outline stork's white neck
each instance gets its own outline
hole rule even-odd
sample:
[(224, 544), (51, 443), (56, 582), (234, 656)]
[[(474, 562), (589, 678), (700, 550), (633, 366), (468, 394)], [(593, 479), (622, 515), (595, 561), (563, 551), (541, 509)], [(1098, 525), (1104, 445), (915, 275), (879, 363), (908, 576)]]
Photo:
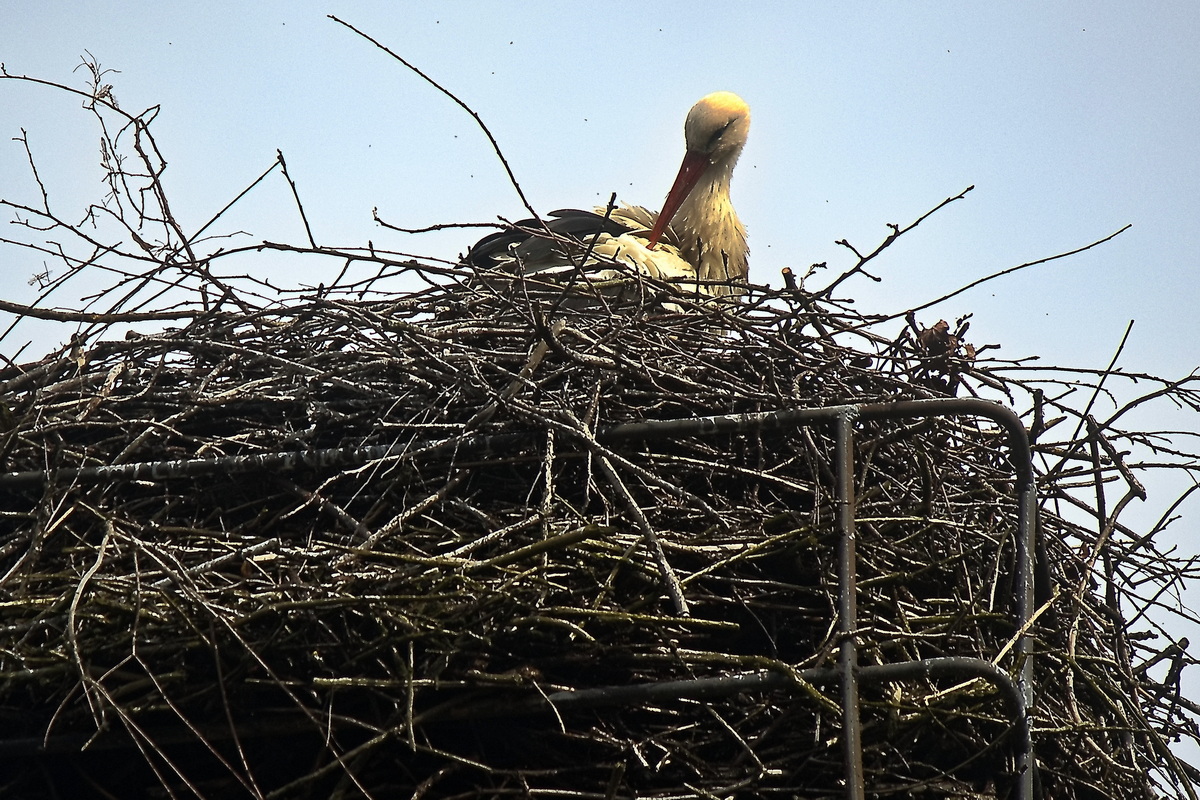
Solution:
[(730, 185), (732, 172), (738, 156), (735, 152), (731, 157), (712, 164), (701, 177), (678, 211), (671, 225), (680, 240), (681, 250), (686, 259), (697, 266), (698, 277), (703, 280), (745, 279), (748, 269), (748, 249), (744, 227), (738, 218), (730, 200)]

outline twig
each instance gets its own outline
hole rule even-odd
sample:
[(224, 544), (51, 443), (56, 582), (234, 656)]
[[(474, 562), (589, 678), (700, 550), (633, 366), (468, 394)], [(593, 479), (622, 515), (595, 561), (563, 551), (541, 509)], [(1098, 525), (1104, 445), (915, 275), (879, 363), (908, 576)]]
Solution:
[(849, 270), (840, 275), (824, 288), (813, 294), (815, 298), (831, 298), (834, 290), (845, 281), (856, 274), (863, 273), (866, 265), (893, 243), (902, 235), (912, 230), (925, 220), (945, 206), (964, 197), (975, 188), (971, 185), (955, 196), (949, 197), (902, 229), (896, 225), (889, 225), (893, 231), (887, 238), (870, 253), (864, 256), (844, 239), (837, 242), (851, 250), (859, 259), (857, 264)]
[(540, 223), (544, 223), (526, 196), (501, 149), (497, 141), (480, 116), (463, 101), (417, 67), (368, 34), (334, 15), (328, 15), (328, 18), (347, 28), (368, 41), (416, 74), (468, 113), (480, 128), (488, 140), (494, 152), (500, 161), (512, 185), (529, 214)]
[(622, 504), (633, 519), (654, 558), (659, 570), (663, 588), (672, 603), (675, 613), (683, 617), (690, 617), (690, 610), (680, 582), (663, 549), (661, 541), (608, 459), (601, 455), (596, 462), (612, 488), (617, 492)]
[(1039, 265), (1081, 253), (1105, 243), (1132, 227), (1132, 224), (1127, 224), (1113, 233), (1084, 246), (1071, 250), (1004, 269), (973, 281), (951, 292), (902, 312), (898, 312), (882, 318), (886, 320), (898, 318), (905, 314), (923, 310), (948, 300), (982, 284), (1026, 268)]
[(277, 155), (278, 163), (290, 187), (297, 206), (298, 211), (302, 220), (309, 243), (313, 249), (317, 249), (317, 245), (315, 241), (309, 221), (306, 214), (295, 183), (289, 174), (284, 156), (281, 150), (277, 150)]

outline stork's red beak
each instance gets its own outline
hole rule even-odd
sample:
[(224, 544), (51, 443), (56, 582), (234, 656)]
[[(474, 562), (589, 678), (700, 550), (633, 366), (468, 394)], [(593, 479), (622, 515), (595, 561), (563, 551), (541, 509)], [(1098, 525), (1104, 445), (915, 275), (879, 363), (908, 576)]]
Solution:
[(649, 249), (654, 250), (662, 234), (709, 164), (709, 160), (703, 153), (687, 151), (677, 176), (651, 232), (649, 242)]

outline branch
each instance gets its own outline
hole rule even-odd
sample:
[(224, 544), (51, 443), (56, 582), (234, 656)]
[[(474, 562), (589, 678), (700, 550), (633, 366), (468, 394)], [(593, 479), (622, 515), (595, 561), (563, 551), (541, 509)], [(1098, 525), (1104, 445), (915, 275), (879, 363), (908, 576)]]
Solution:
[(947, 205), (964, 197), (975, 188), (972, 184), (957, 195), (947, 198), (903, 229), (896, 225), (890, 225), (893, 231), (874, 251), (863, 257), (845, 238), (835, 243), (847, 247), (859, 257), (858, 263), (852, 268), (839, 276), (823, 289), (814, 294), (814, 299), (829, 298), (836, 287), (854, 275), (860, 273), (865, 273), (864, 266), (893, 243), (902, 235), (917, 227), (920, 223)]
[(180, 311), (113, 313), (102, 313), (49, 309), (15, 303), (0, 299), (0, 310), (18, 315), (47, 320), (66, 322), (80, 322), (92, 324), (106, 324), (151, 321), (164, 321), (195, 318), (209, 312), (202, 309), (187, 311)]
[(532, 217), (544, 225), (540, 217), (525, 195), (497, 141), (478, 113), (469, 107), (466, 103), (414, 65), (371, 36), (334, 15), (328, 15), (328, 18), (347, 28), (373, 44), (416, 74), (468, 113), (484, 133), (501, 163), (511, 183), (525, 207)]
[(1110, 241), (1130, 228), (1133, 224), (1127, 224), (1118, 230), (1106, 236), (1087, 245), (1068, 251), (1008, 268), (976, 280), (952, 292), (903, 312), (897, 313), (887, 317), (883, 317), (880, 321), (893, 319), (904, 316), (906, 313), (920, 311), (945, 301), (989, 281), (1029, 267), (1038, 265), (1078, 254)]

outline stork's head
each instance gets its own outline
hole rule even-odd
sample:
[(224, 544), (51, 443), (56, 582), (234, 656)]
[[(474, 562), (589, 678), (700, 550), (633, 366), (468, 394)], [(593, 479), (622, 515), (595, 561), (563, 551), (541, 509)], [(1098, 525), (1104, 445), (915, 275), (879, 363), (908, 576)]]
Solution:
[(689, 112), (685, 124), (685, 141), (688, 152), (703, 155), (710, 164), (730, 160), (736, 160), (746, 142), (750, 124), (750, 111), (748, 106), (738, 95), (725, 91), (720, 91), (708, 95), (695, 104)]
[(675, 214), (704, 174), (713, 169), (729, 173), (735, 164), (747, 139), (750, 122), (749, 107), (741, 98), (731, 92), (719, 91), (704, 97), (691, 108), (685, 122), (686, 152), (678, 174), (649, 238), (649, 246), (652, 250)]

